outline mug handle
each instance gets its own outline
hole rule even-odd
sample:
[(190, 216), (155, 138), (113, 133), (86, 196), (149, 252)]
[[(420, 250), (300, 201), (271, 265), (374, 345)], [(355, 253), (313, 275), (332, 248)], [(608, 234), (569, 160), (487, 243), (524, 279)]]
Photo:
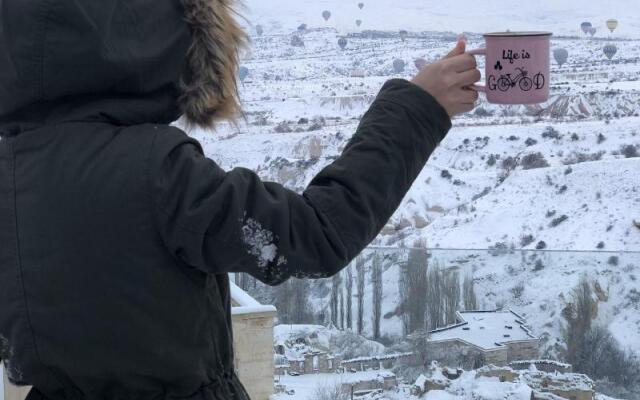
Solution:
[[(486, 48), (481, 48), (477, 49), (474, 49), (467, 52), (469, 54), (475, 56), (485, 56), (486, 54)], [(467, 87), (470, 89), (475, 90), (477, 90), (475, 91), (486, 93), (486, 87), (483, 85), (474, 84)]]

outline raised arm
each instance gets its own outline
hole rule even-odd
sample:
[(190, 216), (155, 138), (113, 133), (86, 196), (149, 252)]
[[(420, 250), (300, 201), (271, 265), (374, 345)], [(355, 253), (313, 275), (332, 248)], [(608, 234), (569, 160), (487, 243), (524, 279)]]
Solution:
[(365, 115), (340, 157), (318, 174), (301, 195), (276, 183), (264, 182), (251, 170), (239, 168), (226, 172), (205, 156), (198, 142), (175, 128), (157, 134), (150, 158), (150, 181), (153, 203), (161, 236), (172, 253), (186, 264), (210, 273), (245, 272), (270, 285), (279, 284), (291, 276), (319, 278), (332, 276), (349, 263), (379, 232), (394, 212), (433, 151), (451, 127), (449, 114), (439, 101), (418, 85), (405, 80), (395, 79), (386, 83)]

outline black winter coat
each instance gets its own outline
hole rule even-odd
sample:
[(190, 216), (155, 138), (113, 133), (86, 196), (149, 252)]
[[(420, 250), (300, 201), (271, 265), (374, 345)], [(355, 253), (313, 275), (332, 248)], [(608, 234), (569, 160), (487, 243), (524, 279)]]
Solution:
[(125, 400), (170, 399), (244, 400), (249, 398), (234, 372), (228, 272), (246, 272), (273, 286), (292, 276), (318, 278), (333, 276), (351, 261), (381, 230), (450, 126), (446, 112), (427, 92), (404, 80), (387, 81), (340, 157), (316, 176), (301, 195), (274, 183), (263, 182), (251, 171), (240, 167), (226, 173), (204, 154), (198, 142), (168, 123), (179, 117), (177, 82), (191, 37), (177, 1), (155, 0), (81, 2), (74, 0), (3, 0), (0, 4), (0, 224), (0, 354), (12, 383), (34, 385), (28, 398)]

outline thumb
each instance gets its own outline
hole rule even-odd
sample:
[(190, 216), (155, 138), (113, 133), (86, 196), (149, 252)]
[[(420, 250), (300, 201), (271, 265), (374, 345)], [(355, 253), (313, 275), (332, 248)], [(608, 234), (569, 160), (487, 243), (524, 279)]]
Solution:
[(463, 40), (458, 40), (456, 45), (454, 49), (452, 50), (445, 56), (442, 58), (445, 59), (452, 58), (452, 57), (464, 54), (464, 53), (466, 49), (466, 42)]

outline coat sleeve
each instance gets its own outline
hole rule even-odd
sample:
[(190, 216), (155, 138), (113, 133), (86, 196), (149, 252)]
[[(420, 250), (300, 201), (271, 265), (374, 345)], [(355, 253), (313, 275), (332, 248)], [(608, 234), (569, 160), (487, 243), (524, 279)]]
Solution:
[(451, 121), (442, 106), (428, 93), (407, 80), (393, 79), (385, 84), (339, 157), (315, 176), (301, 195), (276, 183), (264, 182), (250, 170), (238, 167), (226, 173), (205, 155), (199, 143), (176, 128), (157, 131), (149, 158), (149, 184), (158, 230), (169, 251), (186, 264), (209, 273), (245, 272), (270, 285), (282, 283), (291, 276), (317, 278), (329, 277), (337, 273), (372, 241), (392, 215), (433, 151), (451, 127)]

